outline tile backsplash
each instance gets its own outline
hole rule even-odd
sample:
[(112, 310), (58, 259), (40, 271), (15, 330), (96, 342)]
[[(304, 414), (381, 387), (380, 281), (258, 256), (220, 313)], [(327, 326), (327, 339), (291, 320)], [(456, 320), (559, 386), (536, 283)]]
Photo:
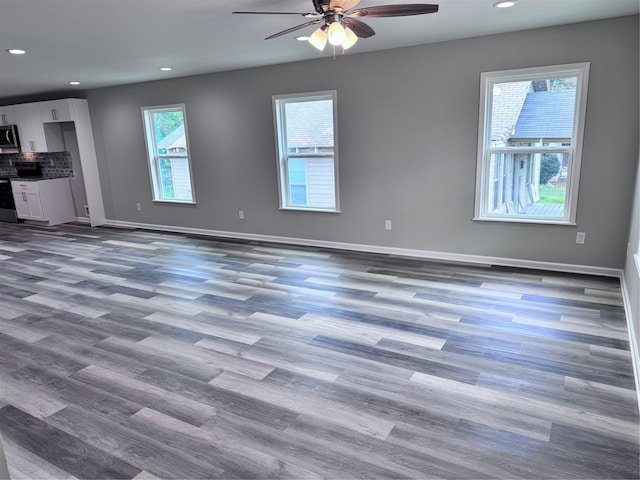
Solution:
[(27, 162), (36, 161), (41, 163), (43, 176), (45, 178), (68, 177), (73, 176), (73, 171), (72, 158), (70, 152), (55, 152), (51, 153), (9, 153), (0, 155), (0, 176), (16, 176), (17, 172), (13, 165), (17, 162)]

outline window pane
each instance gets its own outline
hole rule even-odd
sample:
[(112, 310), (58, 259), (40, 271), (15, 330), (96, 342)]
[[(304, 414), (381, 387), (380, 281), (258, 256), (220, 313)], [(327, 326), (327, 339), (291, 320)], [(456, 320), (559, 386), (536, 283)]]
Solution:
[(515, 153), (511, 154), (492, 154), (489, 162), (491, 175), (490, 184), (487, 194), (488, 213), (493, 213), (535, 217), (561, 217), (565, 216), (566, 190), (566, 171), (561, 168), (563, 154), (549, 153)]
[(192, 196), (191, 185), (188, 162), (186, 158), (168, 158), (164, 157), (159, 159), (160, 180), (162, 187), (162, 195), (164, 199), (187, 200), (191, 200)]
[(542, 80), (497, 83), (493, 85), (491, 132), (492, 147), (505, 146), (537, 146), (544, 139), (548, 142), (563, 142), (570, 143), (573, 133), (577, 77), (565, 77)]
[(153, 113), (153, 119), (155, 138), (156, 140), (157, 154), (187, 153), (187, 146), (184, 125), (184, 117), (182, 111), (163, 111)]
[(333, 149), (334, 143), (333, 110), (332, 99), (310, 101), (288, 102), (285, 105), (286, 129), (286, 147), (289, 152), (313, 152)]
[(290, 205), (305, 206), (316, 208), (335, 208), (334, 174), (333, 157), (325, 157), (319, 158), (290, 158), (288, 164), (290, 201)]

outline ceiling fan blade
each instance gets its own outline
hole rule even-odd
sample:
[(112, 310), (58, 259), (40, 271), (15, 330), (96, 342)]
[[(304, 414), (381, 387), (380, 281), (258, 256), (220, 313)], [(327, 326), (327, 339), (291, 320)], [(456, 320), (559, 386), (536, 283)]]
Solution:
[(309, 18), (315, 18), (321, 16), (317, 13), (310, 13), (288, 12), (278, 12), (256, 11), (235, 11), (231, 14), (251, 14), (274, 15), (294, 15), (301, 16)]
[(265, 38), (265, 40), (272, 39), (280, 36), (285, 35), (306, 27), (309, 26), (317, 24), (323, 19), (319, 18), (305, 23), (300, 25), (295, 26), (277, 33)]
[(363, 22), (354, 18), (347, 18), (349, 17), (343, 19), (344, 26), (349, 28), (360, 38), (368, 38), (375, 35), (375, 31), (369, 26)]
[(357, 5), (361, 0), (330, 0), (329, 10), (334, 10), (339, 7), (343, 12), (351, 9)]
[(434, 13), (438, 12), (439, 6), (435, 4), (398, 4), (394, 5), (374, 6), (357, 9), (347, 14), (350, 17), (388, 17), (407, 16)]

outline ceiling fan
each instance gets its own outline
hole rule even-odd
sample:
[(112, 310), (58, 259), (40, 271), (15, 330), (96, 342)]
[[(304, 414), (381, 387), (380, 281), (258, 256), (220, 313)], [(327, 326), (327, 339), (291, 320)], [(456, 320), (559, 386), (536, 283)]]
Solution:
[(236, 11), (231, 13), (238, 14), (296, 15), (311, 19), (307, 22), (287, 29), (265, 38), (267, 40), (291, 33), (306, 27), (324, 22), (309, 38), (309, 43), (319, 50), (323, 50), (328, 42), (334, 46), (341, 46), (345, 50), (353, 46), (359, 38), (368, 38), (376, 34), (373, 29), (357, 18), (394, 17), (418, 15), (438, 12), (439, 6), (434, 4), (400, 4), (366, 7), (352, 10), (361, 0), (312, 0), (315, 12), (307, 13), (252, 11)]

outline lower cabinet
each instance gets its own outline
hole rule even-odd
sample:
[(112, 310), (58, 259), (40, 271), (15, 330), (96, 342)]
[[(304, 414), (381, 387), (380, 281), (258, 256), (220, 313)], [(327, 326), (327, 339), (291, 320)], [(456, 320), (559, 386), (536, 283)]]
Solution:
[(18, 219), (31, 220), (45, 222), (49, 225), (53, 225), (76, 221), (75, 209), (70, 185), (68, 177), (35, 181), (27, 181), (13, 180), (11, 181)]

